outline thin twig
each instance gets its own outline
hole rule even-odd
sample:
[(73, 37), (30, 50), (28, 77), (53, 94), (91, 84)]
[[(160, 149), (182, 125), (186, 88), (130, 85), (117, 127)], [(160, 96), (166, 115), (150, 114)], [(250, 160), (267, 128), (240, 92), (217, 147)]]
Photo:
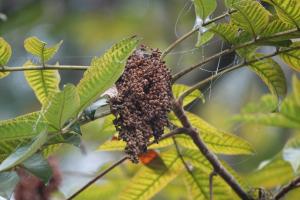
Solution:
[(174, 75), (173, 76), (172, 82), (174, 82), (186, 74), (197, 68), (202, 66), (214, 60), (215, 59), (228, 54), (232, 53), (237, 50), (243, 48), (259, 43), (272, 39), (286, 35), (298, 32), (300, 31), (297, 29), (292, 29), (292, 30), (281, 32), (268, 37), (264, 37), (258, 38), (255, 39), (240, 45), (234, 46), (228, 49), (222, 51), (204, 60), (199, 63), (189, 67), (187, 67)]
[(294, 47), (282, 50), (275, 51), (274, 53), (263, 56), (256, 59), (251, 60), (247, 61), (244, 61), (236, 65), (229, 67), (226, 68), (222, 70), (218, 73), (211, 76), (205, 79), (194, 85), (184, 92), (183, 92), (179, 98), (180, 99), (178, 100), (182, 102), (184, 98), (190, 94), (195, 90), (200, 88), (205, 84), (229, 72), (237, 69), (242, 67), (246, 65), (252, 64), (259, 61), (269, 58), (273, 57), (279, 54), (284, 53), (295, 50), (300, 49), (300, 46), (296, 46), (298, 47)]
[(214, 171), (224, 179), (227, 183), (236, 193), (240, 198), (244, 200), (248, 200), (252, 199), (244, 190), (240, 185), (235, 179), (221, 163), (218, 159), (216, 155), (209, 150), (207, 146), (200, 137), (196, 129), (193, 128), (186, 115), (184, 111), (181, 103), (177, 101), (173, 101), (173, 111), (177, 117), (180, 121), (184, 128), (186, 128), (186, 134), (188, 134), (192, 139), (194, 143), (210, 163), (213, 167)]
[(292, 190), (300, 187), (300, 177), (297, 177), (288, 184), (280, 189), (280, 191), (274, 196), (274, 200), (278, 200), (285, 196), (286, 194)]
[(210, 196), (210, 200), (213, 200), (213, 177), (217, 175), (215, 171), (212, 171), (209, 176), (209, 188)]
[(0, 72), (11, 72), (20, 71), (37, 70), (86, 70), (90, 67), (88, 66), (81, 66), (63, 65), (53, 65), (45, 64), (45, 66), (24, 66), (12, 67), (4, 66), (0, 68)]
[[(161, 59), (164, 59), (166, 55), (172, 51), (177, 45), (183, 41), (188, 38), (199, 30), (199, 28), (195, 28), (193, 29), (179, 38), (167, 47), (163, 52), (161, 56)], [(236, 10), (232, 10), (232, 11), (227, 12), (217, 17), (206, 22), (202, 24), (202, 26), (206, 26), (219, 20), (220, 20), (233, 13), (237, 11)]]
[(68, 198), (66, 199), (69, 200), (70, 200), (74, 198), (82, 192), (91, 185), (105, 175), (113, 169), (128, 159), (128, 157), (123, 157), (123, 158), (119, 160), (112, 165), (97, 176), (86, 184), (86, 185), (72, 195)]

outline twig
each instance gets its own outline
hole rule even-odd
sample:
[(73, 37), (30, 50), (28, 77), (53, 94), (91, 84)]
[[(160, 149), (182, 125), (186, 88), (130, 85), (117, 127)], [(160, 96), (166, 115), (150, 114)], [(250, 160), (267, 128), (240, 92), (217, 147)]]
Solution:
[(123, 158), (119, 160), (112, 165), (97, 176), (86, 184), (86, 185), (72, 195), (68, 198), (66, 199), (69, 200), (70, 200), (74, 198), (82, 192), (91, 185), (99, 179), (105, 175), (113, 169), (128, 159), (128, 157), (123, 157)]
[(209, 186), (210, 196), (210, 200), (213, 200), (213, 177), (217, 175), (215, 171), (212, 171), (209, 176)]
[(22, 67), (24, 66), (18, 67), (12, 67), (4, 66), (0, 68), (0, 72), (11, 72), (20, 71), (37, 70), (85, 70), (89, 68), (89, 66), (81, 66), (63, 65), (53, 65), (45, 64), (45, 66), (30, 66)]
[(197, 68), (202, 66), (215, 59), (221, 56), (223, 56), (232, 53), (237, 50), (243, 48), (259, 43), (272, 39), (286, 35), (298, 32), (300, 31), (297, 29), (292, 29), (292, 30), (281, 32), (273, 35), (269, 37), (265, 37), (257, 38), (253, 40), (240, 45), (234, 46), (233, 47), (222, 51), (218, 53), (213, 55), (214, 56), (209, 57), (201, 62), (192, 66), (188, 67), (183, 70), (179, 72), (174, 75), (173, 76), (172, 82), (174, 82), (186, 74)]
[[(169, 53), (180, 43), (195, 33), (199, 30), (199, 28), (195, 28), (193, 29), (179, 38), (167, 47), (163, 52), (161, 56), (161, 59), (164, 59), (167, 54)], [(231, 10), (233, 11), (229, 11), (213, 19), (202, 24), (202, 26), (206, 26), (219, 20), (220, 20), (233, 13), (237, 11), (235, 10)]]
[(263, 56), (256, 59), (251, 60), (247, 61), (243, 61), (243, 62), (238, 64), (231, 67), (226, 68), (218, 73), (211, 76), (203, 80), (191, 87), (189, 89), (182, 93), (180, 97), (179, 96), (179, 101), (182, 102), (184, 98), (190, 94), (195, 90), (198, 89), (205, 84), (219, 77), (224, 74), (242, 67), (246, 65), (252, 64), (259, 61), (269, 58), (273, 57), (279, 54), (284, 53), (295, 50), (300, 49), (300, 46), (296, 46), (298, 47), (294, 47), (282, 50), (275, 51), (274, 53)]
[(214, 171), (224, 179), (227, 183), (236, 193), (240, 198), (244, 200), (248, 200), (252, 199), (247, 193), (227, 170), (227, 169), (223, 167), (221, 163), (218, 159), (216, 155), (209, 150), (207, 146), (202, 140), (199, 136), (197, 130), (193, 128), (186, 115), (184, 111), (180, 102), (177, 101), (173, 102), (174, 106), (173, 105), (173, 110), (175, 114), (180, 121), (182, 125), (186, 128), (186, 134), (188, 134), (192, 139), (194, 143), (210, 163), (213, 167)]
[(292, 190), (300, 187), (300, 177), (297, 177), (288, 184), (286, 186), (282, 187), (280, 191), (274, 196), (274, 200), (278, 200), (285, 196), (286, 194)]

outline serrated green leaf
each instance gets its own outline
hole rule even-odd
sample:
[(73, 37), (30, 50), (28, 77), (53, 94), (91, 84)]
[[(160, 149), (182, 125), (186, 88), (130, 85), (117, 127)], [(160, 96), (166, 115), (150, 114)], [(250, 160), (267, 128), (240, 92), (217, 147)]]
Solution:
[(60, 130), (68, 120), (74, 117), (76, 117), (76, 111), (77, 111), (80, 104), (80, 100), (75, 86), (71, 84), (67, 84), (64, 88), (63, 91), (57, 93), (52, 96), (54, 97), (49, 98), (47, 103), (42, 107), (42, 111), (44, 115), (45, 120), (51, 125), (58, 130)]
[[(57, 70), (28, 70), (23, 72), (27, 81), (30, 86), (33, 90), (36, 96), (42, 105), (44, 105), (51, 96), (55, 93), (59, 91), (60, 76)], [(24, 65), (24, 67), (31, 66), (35, 65), (29, 61), (27, 61)]]
[(136, 47), (139, 41), (138, 37), (132, 37), (123, 40), (112, 47), (100, 58), (95, 58), (92, 60), (91, 67), (85, 72), (83, 77), (77, 86), (78, 93), (80, 97), (80, 103), (81, 105), (79, 111), (86, 107), (94, 101), (101, 94), (109, 88), (115, 83), (122, 73), (124, 69), (127, 59), (132, 53)]
[(250, 184), (254, 186), (255, 187), (264, 187), (267, 189), (274, 188), (274, 187), (282, 185), (290, 181), (293, 177), (293, 170), (291, 166), (288, 162), (283, 160), (281, 156), (276, 156), (274, 159), (267, 161), (262, 162), (261, 167), (256, 171), (252, 173), (248, 176), (246, 177)]
[(47, 160), (45, 160), (43, 156), (39, 153), (35, 154), (26, 160), (22, 163), (22, 167), (23, 167), (28, 171), (37, 177), (41, 180), (46, 184), (48, 184), (49, 181), (52, 176), (52, 170)]
[[(23, 145), (29, 142), (32, 138), (36, 137), (38, 133), (46, 128), (47, 126), (46, 122), (42, 119), (39, 113), (40, 112), (35, 112), (33, 113), (32, 113), (17, 117), (17, 118), (0, 121), (0, 161), (4, 160), (7, 156), (15, 150), (18, 146)], [(48, 130), (51, 131), (51, 129)]]
[(18, 165), (29, 158), (41, 148), (44, 143), (46, 142), (48, 134), (46, 131), (44, 131), (40, 133), (30, 144), (22, 146), (16, 149), (16, 151), (11, 154), (1, 163), (0, 167), (0, 171), (5, 171), (10, 169)]
[(227, 42), (233, 44), (236, 42), (236, 39), (238, 35), (238, 27), (235, 25), (231, 23), (230, 24), (224, 23), (220, 23), (222, 24), (218, 24), (211, 28), (211, 31), (214, 32), (220, 36)]
[[(211, 150), (215, 153), (232, 155), (245, 154), (253, 154), (254, 150), (248, 142), (232, 134), (219, 130), (208, 123), (202, 119), (198, 116), (191, 113), (186, 112), (187, 115), (192, 125), (198, 130), (201, 137)], [(193, 142), (192, 139), (185, 135), (179, 135), (175, 137), (178, 138), (178, 143), (186, 148), (194, 149), (198, 149)], [(175, 117), (171, 117), (171, 122), (176, 125), (180, 126), (180, 122)]]
[(217, 4), (216, 0), (192, 0), (194, 4), (196, 16), (200, 18), (200, 19), (204, 21), (213, 13), (217, 6)]
[(10, 199), (15, 188), (19, 180), (19, 178), (16, 172), (4, 172), (0, 173), (0, 196), (6, 198), (6, 199)]
[[(296, 49), (296, 50), (285, 52), (280, 54), (280, 57), (288, 66), (297, 71), (300, 72), (300, 49)], [(289, 47), (292, 48), (300, 46), (300, 42), (295, 42)], [(281, 48), (284, 49), (286, 48)]]
[(128, 184), (128, 185), (125, 189), (121, 194), (119, 199), (124, 200), (136, 200), (149, 199), (161, 190), (170, 182), (180, 174), (183, 170), (183, 166), (176, 152), (171, 150), (170, 152), (162, 153), (161, 157), (165, 164), (167, 168), (159, 168), (155, 170), (144, 166), (139, 170)]
[[(262, 80), (268, 87), (271, 93), (279, 98), (285, 96), (287, 91), (287, 88), (285, 76), (281, 68), (278, 63), (276, 63), (273, 59), (267, 58), (269, 59), (264, 59), (251, 64), (250, 65), (250, 69), (254, 71)], [(264, 55), (260, 54), (255, 54), (252, 58), (256, 59)]]
[(63, 41), (61, 41), (51, 47), (46, 47), (47, 45), (48, 44), (40, 40), (36, 37), (28, 37), (24, 42), (24, 47), (26, 51), (40, 58), (41, 63), (43, 64), (52, 58), (56, 53), (60, 47)]
[[(200, 98), (204, 104), (205, 100), (205, 98), (203, 94), (198, 90), (194, 90), (193, 92), (186, 97), (184, 98), (183, 102), (183, 106), (185, 106), (189, 104), (197, 98)], [(181, 84), (174, 84), (172, 87), (172, 91), (175, 99), (179, 98), (182, 93), (190, 88), (191, 87)]]
[(275, 9), (279, 18), (283, 21), (292, 25), (294, 25), (298, 27), (299, 29), (300, 23), (300, 11), (299, 13), (300, 7), (300, 2), (297, 0), (263, 0), (268, 3), (269, 3), (274, 6)]
[(231, 19), (233, 23), (237, 25), (237, 26), (250, 33), (251, 33), (254, 38), (258, 36), (261, 32), (267, 25), (269, 20), (270, 13), (259, 3), (257, 1), (247, 0), (242, 3), (235, 4), (234, 3), (233, 8), (237, 10), (239, 12), (236, 12), (231, 15)]

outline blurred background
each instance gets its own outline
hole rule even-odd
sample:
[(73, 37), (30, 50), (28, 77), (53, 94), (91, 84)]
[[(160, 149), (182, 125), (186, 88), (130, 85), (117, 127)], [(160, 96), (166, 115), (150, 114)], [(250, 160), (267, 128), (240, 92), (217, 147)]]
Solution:
[[(94, 56), (99, 56), (114, 43), (128, 36), (137, 35), (143, 38), (143, 43), (152, 48), (164, 49), (178, 37), (192, 29), (195, 22), (194, 8), (191, 1), (175, 0), (78, 0), (0, 0), (0, 12), (6, 15), (7, 19), (0, 21), (0, 33), (11, 45), (13, 49), (13, 55), (8, 66), (21, 66), (32, 57), (25, 52), (23, 42), (28, 36), (36, 36), (50, 45), (64, 40), (62, 47), (51, 62), (69, 65), (88, 65)], [(187, 108), (217, 127), (237, 134), (252, 143), (257, 152), (254, 156), (226, 157), (230, 165), (242, 173), (247, 173), (257, 168), (260, 162), (270, 158), (279, 151), (291, 132), (290, 130), (254, 125), (229, 123), (231, 116), (239, 113), (241, 108), (248, 102), (258, 101), (261, 95), (268, 92), (266, 88), (258, 78), (248, 68), (243, 68), (214, 81), (202, 88), (206, 98), (205, 104), (196, 101)], [(114, 160), (122, 155), (117, 154), (103, 153), (95, 151), (96, 146), (111, 136), (99, 131), (104, 120), (98, 120), (83, 127), (84, 142), (87, 153), (83, 154), (76, 147), (67, 146), (57, 153), (61, 161), (61, 167), (65, 175), (64, 181), (61, 190), (65, 195), (69, 195), (91, 178), (109, 161)], [(3, 120), (40, 109), (40, 105), (26, 81), (22, 72), (16, 72), (0, 81), (0, 119)], [(217, 37), (201, 47), (196, 49), (197, 33), (180, 45), (167, 56), (166, 61), (172, 72), (174, 73), (193, 64), (199, 63), (203, 58), (225, 49), (226, 45)], [(228, 55), (209, 63), (202, 69), (197, 69), (178, 81), (190, 85), (214, 73), (219, 69), (235, 61), (235, 55)], [(61, 88), (66, 83), (77, 83), (83, 74), (79, 71), (61, 71)], [(128, 169), (118, 169), (108, 179), (112, 181), (118, 177), (121, 184), (122, 180), (118, 173), (134, 171), (139, 166), (132, 166)], [(215, 17), (225, 12), (223, 1), (219, 1)], [(171, 188), (167, 187), (155, 199), (168, 199), (164, 192)], [(288, 81), (293, 73), (288, 68), (283, 67)]]

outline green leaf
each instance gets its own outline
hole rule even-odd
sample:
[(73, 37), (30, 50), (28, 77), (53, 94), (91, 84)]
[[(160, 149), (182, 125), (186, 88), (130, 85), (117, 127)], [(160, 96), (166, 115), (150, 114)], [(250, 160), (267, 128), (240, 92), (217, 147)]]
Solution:
[[(250, 65), (250, 69), (254, 71), (262, 80), (268, 87), (271, 93), (279, 98), (285, 96), (287, 91), (286, 79), (282, 70), (278, 63), (277, 63), (273, 60), (270, 58), (266, 59), (264, 59), (251, 64)], [(255, 55), (251, 58), (256, 59), (264, 55), (260, 54), (253, 54)]]
[(47, 43), (44, 42), (40, 40), (36, 37), (28, 37), (24, 42), (24, 46), (26, 51), (40, 58), (41, 64), (43, 64), (52, 58), (56, 53), (60, 47), (63, 41), (61, 41), (51, 47), (46, 47)]
[(196, 43), (195, 47), (197, 47), (198, 48), (207, 43), (212, 39), (213, 39), (214, 35), (214, 32), (211, 32), (210, 30), (214, 25), (214, 23), (212, 23), (204, 27), (200, 27), (198, 33), (197, 43)]
[(19, 178), (16, 172), (3, 172), (1, 173), (0, 174), (0, 196), (6, 198), (6, 199), (10, 199), (15, 188), (15, 187), (19, 181)]
[(283, 21), (292, 25), (294, 25), (298, 27), (299, 29), (300, 23), (300, 11), (299, 13), (300, 7), (300, 2), (297, 0), (263, 0), (268, 3), (269, 3), (274, 6), (275, 9), (279, 18)]
[[(8, 62), (12, 54), (11, 46), (3, 39), (5, 38), (0, 37), (0, 69), (3, 65), (4, 67)], [(0, 79), (5, 77), (10, 74), (8, 73), (10, 72), (0, 72)]]
[(11, 154), (1, 163), (0, 168), (0, 172), (3, 171), (8, 170), (18, 165), (29, 158), (40, 149), (45, 142), (46, 142), (48, 134), (46, 131), (42, 131), (29, 145), (22, 146), (18, 148), (17, 149), (15, 152)]
[(283, 160), (284, 160), (290, 163), (293, 169), (294, 173), (297, 173), (298, 170), (300, 165), (300, 137), (298, 136), (294, 137), (293, 137), (288, 141), (283, 150), (282, 153)]
[(0, 37), (0, 67), (6, 65), (8, 62), (12, 54), (11, 46), (3, 39), (5, 38)]
[[(204, 104), (205, 100), (205, 98), (203, 94), (198, 90), (194, 90), (193, 92), (186, 97), (184, 98), (183, 102), (183, 106), (185, 106), (189, 104), (197, 98), (200, 98)], [(181, 84), (174, 84), (172, 87), (172, 91), (175, 99), (179, 98), (182, 93), (190, 88), (191, 87)]]
[[(107, 141), (100, 145), (97, 149), (101, 151), (123, 151), (125, 149), (126, 143), (124, 141), (120, 140), (107, 140)], [(154, 143), (154, 144), (149, 146), (148, 149), (153, 149), (162, 148), (173, 145), (173, 142), (171, 138), (169, 138), (161, 141), (160, 140), (158, 144)]]
[(155, 169), (144, 166), (139, 170), (128, 184), (124, 191), (121, 193), (120, 198), (122, 200), (130, 200), (149, 199), (161, 190), (169, 183), (181, 173), (183, 169), (183, 166), (180, 159), (175, 151), (170, 151), (162, 154), (161, 153), (161, 157), (165, 164), (167, 168), (159, 168)]
[(216, 0), (192, 0), (194, 4), (196, 16), (200, 18), (203, 22), (204, 21), (213, 13), (217, 6), (217, 4)]
[[(33, 113), (32, 113), (17, 117), (17, 118), (0, 121), (0, 161), (4, 160), (8, 155), (14, 151), (17, 146), (23, 145), (29, 142), (32, 138), (36, 137), (38, 133), (45, 129), (47, 126), (46, 122), (42, 119), (40, 114), (39, 112), (35, 112)], [(49, 129), (47, 130), (51, 131), (53, 130)]]
[(71, 84), (67, 84), (64, 88), (63, 91), (57, 93), (51, 98), (48, 101), (42, 108), (42, 113), (43, 111), (44, 116), (48, 123), (58, 130), (60, 130), (69, 119), (76, 117), (76, 111), (77, 111), (80, 104), (80, 100), (75, 86)]
[(237, 10), (239, 12), (236, 12), (231, 15), (231, 19), (234, 24), (246, 31), (252, 34), (252, 35), (255, 39), (267, 25), (269, 20), (270, 13), (259, 3), (257, 1), (247, 0), (248, 1), (243, 1), (243, 3), (233, 5), (233, 8)]
[[(297, 71), (300, 72), (300, 49), (296, 49), (296, 50), (285, 52), (280, 54), (280, 57), (288, 66)], [(299, 46), (300, 48), (300, 42), (295, 42), (288, 48), (294, 48)], [(282, 50), (284, 49), (286, 48), (282, 48)]]
[(235, 25), (231, 23), (230, 24), (224, 23), (220, 23), (222, 24), (218, 24), (211, 28), (211, 31), (214, 32), (224, 39), (227, 42), (231, 44), (234, 44), (238, 35), (238, 27)]
[[(248, 142), (232, 134), (219, 130), (208, 123), (202, 119), (198, 116), (191, 113), (186, 112), (187, 115), (192, 125), (198, 130), (201, 137), (211, 150), (215, 153), (232, 155), (245, 154), (253, 154), (254, 150)], [(183, 135), (179, 135), (175, 138), (178, 138), (178, 143), (186, 148), (193, 149), (198, 149), (193, 142), (188, 136)], [(176, 118), (172, 117), (170, 121), (176, 125), (180, 126), (180, 122)]]
[(252, 103), (252, 102), (247, 104), (243, 109), (242, 107), (242, 113), (246, 114), (247, 113), (268, 113), (276, 111), (278, 107), (278, 100), (274, 95), (268, 94), (263, 96), (262, 96), (259, 102)]
[(84, 76), (81, 80), (77, 86), (78, 93), (80, 97), (80, 101), (81, 105), (79, 111), (86, 107), (99, 97), (100, 95), (114, 84), (123, 72), (127, 59), (132, 53), (136, 47), (139, 41), (138, 37), (132, 37), (123, 40), (112, 47), (101, 57), (93, 59), (91, 65), (88, 70), (84, 74)]
[[(59, 91), (60, 76), (57, 70), (28, 70), (23, 72), (27, 81), (30, 86), (33, 90), (36, 96), (42, 105), (44, 105), (51, 96), (55, 93)], [(29, 61), (27, 61), (24, 65), (24, 67), (31, 66), (35, 65)]]
[[(261, 36), (266, 37), (275, 35), (277, 33), (284, 32), (290, 30), (294, 28), (295, 27), (291, 25), (280, 20), (280, 19), (276, 19), (272, 21), (265, 27), (266, 28), (262, 30), (261, 35)], [(281, 40), (284, 38), (280, 37), (279, 38)], [(284, 37), (287, 38), (291, 38), (290, 36), (288, 37)], [(279, 39), (277, 38), (276, 38), (277, 41)], [(297, 36), (296, 34), (295, 37)], [(292, 33), (291, 35), (293, 35)]]
[(275, 126), (289, 128), (300, 128), (300, 124), (289, 119), (279, 113), (268, 113), (270, 114), (262, 113), (259, 113), (255, 114), (243, 114), (235, 116), (232, 119), (232, 121), (241, 121), (249, 123), (263, 124), (264, 125)]
[(45, 160), (43, 156), (39, 153), (35, 154), (26, 160), (22, 163), (22, 167), (23, 167), (28, 171), (40, 179), (46, 184), (47, 184), (52, 176), (52, 170), (47, 160)]
[[(196, 168), (196, 169), (191, 170), (191, 173), (185, 172), (184, 175), (189, 196), (194, 200), (210, 200), (210, 195), (209, 178), (210, 172), (208, 171), (202, 171)], [(220, 177), (216, 176), (213, 180), (213, 195), (215, 199), (222, 200), (228, 200), (239, 199), (235, 197), (233, 193), (230, 189), (226, 184)]]
[(262, 163), (258, 170), (246, 177), (247, 180), (255, 187), (264, 187), (267, 189), (273, 188), (279, 186), (280, 186), (290, 181), (293, 177), (293, 171), (291, 166), (288, 162), (283, 160), (281, 156), (276, 156), (274, 159), (267, 161), (262, 162)]

